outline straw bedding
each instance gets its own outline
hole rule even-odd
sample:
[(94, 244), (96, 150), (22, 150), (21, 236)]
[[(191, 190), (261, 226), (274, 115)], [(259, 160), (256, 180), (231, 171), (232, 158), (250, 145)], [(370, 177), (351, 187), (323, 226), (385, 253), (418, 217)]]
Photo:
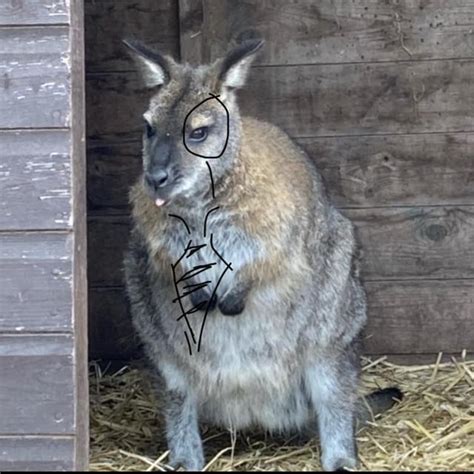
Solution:
[[(406, 394), (403, 402), (358, 432), (360, 470), (437, 470), (441, 471), (474, 470), (474, 361), (467, 361), (463, 354), (447, 363), (440, 363), (440, 356), (434, 364), (421, 366), (402, 366), (391, 364), (384, 358), (372, 361), (365, 358), (363, 376), (364, 390), (396, 385)], [(91, 398), (91, 470), (167, 471), (167, 454), (159, 408), (160, 402), (155, 398), (145, 371), (132, 367), (125, 367), (119, 370), (104, 369), (97, 364), (92, 364), (90, 384)], [(205, 470), (311, 471), (320, 469), (317, 440), (271, 438), (264, 433), (237, 433), (203, 427), (207, 465)]]

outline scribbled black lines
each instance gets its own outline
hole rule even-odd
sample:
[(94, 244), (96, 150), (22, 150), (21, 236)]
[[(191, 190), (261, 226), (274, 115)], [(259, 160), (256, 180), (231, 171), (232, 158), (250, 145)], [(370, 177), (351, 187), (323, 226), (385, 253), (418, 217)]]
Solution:
[(204, 226), (204, 234), (203, 232), (204, 237), (206, 237), (207, 225), (207, 221), (210, 214), (215, 211), (219, 209), (221, 207), (217, 206), (208, 211), (205, 217)]
[[(220, 275), (209, 299), (192, 305), (190, 309), (186, 312), (182, 300), (187, 297), (192, 301), (191, 296), (196, 292), (208, 289), (212, 282), (211, 280), (196, 283), (192, 282), (195, 278), (216, 266), (218, 261), (196, 265), (186, 271), (177, 279), (176, 268), (184, 260), (196, 255), (201, 262), (206, 260), (203, 256), (201, 259), (199, 254), (207, 247), (208, 243), (193, 244), (193, 240), (189, 240), (182, 254), (176, 262), (171, 265), (176, 297), (172, 302), (179, 304), (181, 312), (176, 321), (184, 320), (188, 329), (184, 331), (190, 355), (192, 355), (192, 346), (188, 334), (189, 330), (193, 344), (197, 344), (197, 351), (200, 351), (207, 316), (215, 301), (218, 287), (227, 271), (233, 271), (232, 267), (215, 248), (212, 232), (209, 238), (209, 244), (212, 250), (225, 267)], [(215, 199), (215, 188), (212, 170), (208, 160), (218, 158), (222, 156), (228, 144), (230, 119), (228, 110), (218, 96), (211, 93), (210, 97), (201, 102), (188, 113), (185, 119), (182, 132), (184, 145), (187, 150), (194, 155), (205, 159), (209, 174), (213, 199)], [(194, 152), (188, 148), (186, 141), (186, 123), (192, 112), (200, 106), (210, 100), (215, 100), (224, 108), (226, 115), (226, 136), (224, 145), (220, 153), (214, 156), (207, 156)], [(198, 341), (196, 341), (188, 316), (201, 310), (205, 311), (200, 328)], [(207, 211), (203, 225), (203, 237), (207, 239), (208, 219), (211, 213), (219, 210), (219, 205)], [(191, 236), (191, 230), (184, 218), (173, 213), (168, 216), (180, 220), (186, 228), (187, 233)], [(182, 286), (182, 295), (178, 285), (188, 282), (190, 283)]]
[[(179, 289), (179, 285), (193, 279), (202, 273), (217, 265), (217, 262), (196, 265), (182, 274), (179, 278), (177, 278), (176, 269), (179, 264), (184, 258), (196, 253), (207, 247), (207, 244), (193, 245), (191, 239), (187, 244), (182, 254), (175, 264), (171, 264), (176, 297), (173, 301), (173, 303), (179, 302), (181, 313), (177, 320), (184, 319), (192, 339), (194, 346), (197, 343), (197, 351), (200, 351), (207, 316), (213, 301), (216, 297), (217, 290), (225, 274), (229, 270), (233, 270), (231, 264), (226, 261), (215, 249), (213, 239), (213, 233), (210, 236), (210, 246), (219, 258), (225, 264), (225, 268), (219, 278), (208, 301), (204, 301), (192, 306), (189, 310), (185, 310), (182, 300), (190, 296), (195, 292), (209, 287), (211, 280), (184, 285), (182, 294)], [(199, 337), (197, 341), (191, 325), (188, 316), (196, 312), (205, 309), (205, 312), (199, 332)], [(192, 346), (188, 336), (188, 331), (184, 331), (190, 355), (192, 355)]]
[(208, 168), (211, 182), (211, 186), (212, 194), (213, 199), (215, 199), (215, 190), (213, 177), (212, 173), (212, 169), (208, 161), (206, 161), (206, 164)]
[[(187, 115), (184, 121), (183, 126), (182, 133), (183, 143), (187, 151), (192, 154), (198, 157), (206, 159), (217, 159), (221, 157), (225, 151), (227, 147), (229, 139), (230, 119), (229, 111), (223, 102), (219, 99), (219, 95), (215, 95), (209, 92), (210, 97), (202, 101), (192, 109)], [(186, 142), (186, 124), (188, 119), (193, 111), (209, 100), (216, 100), (223, 108), (226, 114), (226, 132), (225, 141), (222, 150), (217, 154), (213, 156), (209, 156), (201, 154), (195, 152), (189, 148)]]
[(226, 267), (232, 271), (233, 271), (233, 269), (230, 262), (229, 264), (220, 254), (216, 249), (214, 246), (213, 238), (213, 234), (211, 234), (210, 237), (210, 244), (212, 249), (217, 255), (225, 265)]
[(176, 218), (182, 222), (185, 226), (188, 234), (191, 234), (191, 232), (187, 223), (183, 217), (173, 214), (168, 214), (169, 217), (173, 217)]

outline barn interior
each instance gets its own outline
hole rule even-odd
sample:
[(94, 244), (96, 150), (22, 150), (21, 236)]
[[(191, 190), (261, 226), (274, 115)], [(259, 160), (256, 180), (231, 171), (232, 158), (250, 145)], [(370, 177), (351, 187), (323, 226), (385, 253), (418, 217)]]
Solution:
[[(177, 59), (194, 63), (211, 61), (223, 54), (231, 42), (254, 36), (256, 30), (267, 42), (252, 71), (247, 88), (239, 94), (242, 112), (280, 125), (309, 155), (320, 170), (332, 200), (355, 224), (364, 253), (363, 274), (369, 305), (364, 382), (367, 388), (397, 382), (406, 391), (406, 399), (397, 410), (360, 433), (362, 468), (367, 469), (472, 469), (474, 425), (473, 402), (474, 367), (468, 355), (474, 346), (474, 239), (474, 197), (472, 184), (474, 155), (474, 2), (430, 0), (390, 1), (279, 0), (275, 2), (199, 0), (85, 0), (89, 337), (91, 368), (91, 469), (131, 469), (160, 470), (166, 467), (166, 452), (157, 405), (143, 373), (136, 369), (141, 353), (132, 332), (124, 287), (122, 260), (130, 228), (128, 189), (141, 171), (142, 115), (149, 97), (121, 40), (132, 36)], [(263, 434), (240, 434), (205, 431), (211, 469), (319, 469), (317, 443), (270, 439)]]

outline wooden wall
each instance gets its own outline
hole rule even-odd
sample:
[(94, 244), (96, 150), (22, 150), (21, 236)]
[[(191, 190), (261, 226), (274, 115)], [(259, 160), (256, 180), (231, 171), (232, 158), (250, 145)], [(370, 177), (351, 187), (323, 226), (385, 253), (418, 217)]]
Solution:
[(88, 465), (88, 421), (86, 275), (84, 112), (82, 1), (21, 0), (1, 2), (0, 11), (0, 470), (60, 470), (85, 469)]
[[(391, 354), (427, 360), (439, 351), (452, 353), (474, 348), (474, 81), (474, 0), (318, 0), (285, 1), (185, 0), (174, 2), (142, 0), (125, 10), (121, 0), (112, 8), (98, 8), (112, 2), (91, 0), (86, 21), (94, 35), (89, 34), (88, 127), (89, 213), (92, 355), (116, 358), (132, 355), (132, 350), (115, 342), (129, 332), (120, 264), (128, 229), (126, 190), (140, 168), (139, 122), (146, 98), (130, 63), (124, 59), (124, 51), (109, 43), (130, 32), (190, 62), (209, 61), (224, 53), (230, 41), (252, 37), (257, 30), (268, 42), (241, 97), (242, 111), (280, 125), (307, 151), (322, 172), (333, 200), (355, 222), (365, 253), (364, 274), (369, 300), (370, 323), (368, 329), (367, 352), (371, 354)], [(128, 21), (111, 22), (103, 32), (93, 26), (95, 16), (113, 15)], [(96, 51), (95, 44), (105, 44), (102, 52)], [(161, 15), (149, 10), (160, 9)]]

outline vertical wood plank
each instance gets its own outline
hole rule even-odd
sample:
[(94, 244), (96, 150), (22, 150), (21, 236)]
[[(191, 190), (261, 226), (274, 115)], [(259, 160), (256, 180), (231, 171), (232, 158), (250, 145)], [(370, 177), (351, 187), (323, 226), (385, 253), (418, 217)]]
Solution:
[(85, 117), (85, 65), (84, 42), (84, 9), (83, 0), (71, 0), (71, 60), (72, 120), (71, 124), (72, 136), (73, 180), (73, 225), (74, 229), (73, 278), (73, 306), (75, 345), (75, 416), (76, 440), (74, 464), (76, 470), (87, 470), (89, 458), (89, 398), (88, 377), (87, 298), (87, 240), (86, 221), (87, 217), (86, 196)]

